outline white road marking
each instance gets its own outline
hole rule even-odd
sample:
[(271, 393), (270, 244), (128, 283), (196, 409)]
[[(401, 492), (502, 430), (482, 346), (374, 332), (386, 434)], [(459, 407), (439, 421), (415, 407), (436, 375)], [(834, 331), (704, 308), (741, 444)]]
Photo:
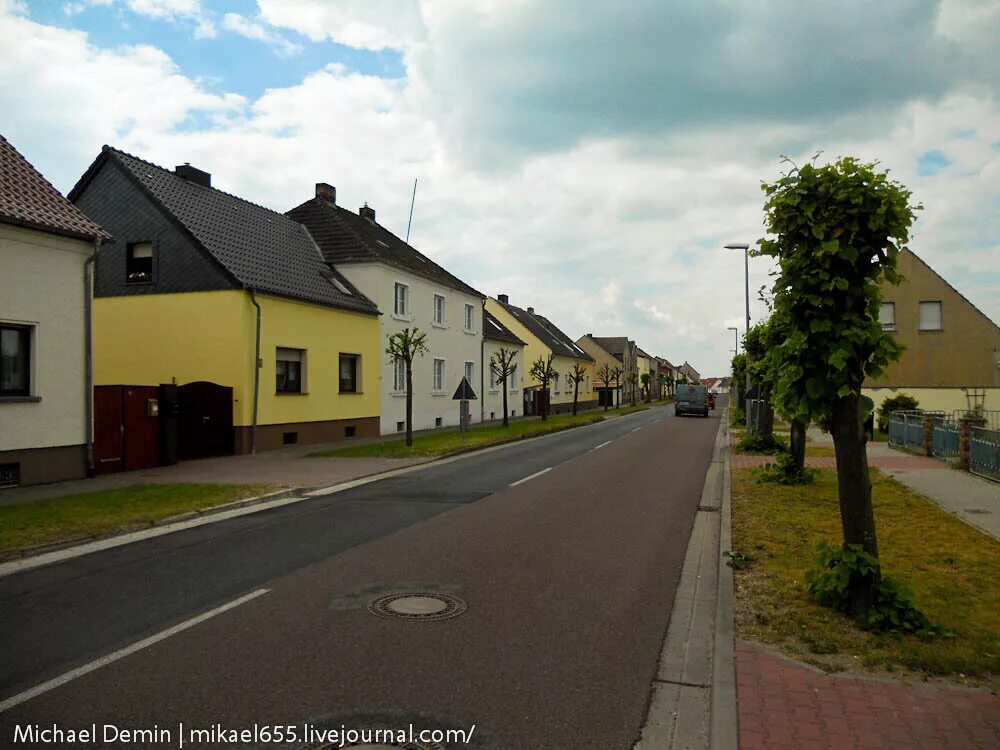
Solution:
[(525, 477), (519, 480), (514, 482), (509, 485), (510, 487), (514, 487), (524, 483), (532, 479), (551, 471), (551, 467), (547, 467), (547, 468)]
[(613, 441), (610, 440), (600, 444), (591, 450), (595, 451), (608, 445)]
[(640, 426), (635, 428), (630, 432), (635, 432), (643, 428)]
[(99, 658), (80, 667), (0, 702), (0, 714), (16, 706), (92, 672), (188, 629), (213, 617), (248, 602), (269, 592), (269, 589), (262, 588), (241, 597), (112, 653)]

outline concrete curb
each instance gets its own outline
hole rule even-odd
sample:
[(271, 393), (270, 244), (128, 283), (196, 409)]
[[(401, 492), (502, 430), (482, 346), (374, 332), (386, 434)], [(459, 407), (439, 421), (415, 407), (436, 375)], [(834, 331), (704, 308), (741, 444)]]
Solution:
[(733, 627), (732, 616), (732, 574), (720, 552), (730, 547), (727, 409), (723, 415), (686, 552), (656, 675), (652, 684), (647, 716), (634, 750), (663, 750), (667, 748), (714, 748), (728, 750), (737, 748)]
[(331, 485), (286, 489), (164, 519), (140, 530), (118, 534), (90, 537), (83, 541), (79, 539), (34, 549), (14, 559), (0, 563), (0, 578), (90, 554), (180, 531), (337, 493), (374, 482), (461, 460), (476, 454), (497, 451), (532, 440), (543, 440), (570, 429), (586, 428), (643, 413), (649, 408), (613, 418), (576, 425), (546, 433), (467, 449), (406, 466), (372, 473)]

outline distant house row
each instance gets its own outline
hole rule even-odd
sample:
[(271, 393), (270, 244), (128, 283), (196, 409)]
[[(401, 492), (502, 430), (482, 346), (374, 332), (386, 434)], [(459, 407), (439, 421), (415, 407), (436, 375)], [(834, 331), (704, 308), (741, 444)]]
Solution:
[[(427, 352), (413, 363), (414, 430), (453, 426), (459, 422), (459, 402), (452, 398), (464, 377), (477, 395), (470, 408), (472, 422), (502, 419), (504, 395), (489, 362), (501, 347), (515, 352), (516, 374), (506, 385), (509, 417), (570, 411), (576, 394), (578, 409), (668, 395), (683, 372), (662, 358), (649, 357), (626, 338), (570, 337), (531, 307), (516, 307), (504, 293), (490, 299), (378, 224), (373, 207), (351, 211), (337, 204), (335, 187), (320, 182), (311, 196), (283, 215), (212, 187), (211, 175), (186, 163), (171, 171), (106, 145), (65, 199), (8, 142), (0, 137), (0, 261), (4, 270), (0, 299), (0, 374), (0, 485), (47, 481), (168, 464), (184, 459), (399, 433), (405, 429), (405, 368), (385, 355), (388, 337), (408, 327), (425, 332)], [(559, 376), (545, 393), (529, 373), (532, 362), (550, 357)], [(598, 361), (614, 358), (623, 374), (610, 383), (598, 377)], [(585, 374), (578, 387), (568, 378), (575, 365)]]

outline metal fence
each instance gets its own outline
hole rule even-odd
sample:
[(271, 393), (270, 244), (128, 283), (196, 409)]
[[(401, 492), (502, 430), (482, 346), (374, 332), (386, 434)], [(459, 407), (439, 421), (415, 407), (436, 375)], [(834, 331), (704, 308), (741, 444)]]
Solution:
[(891, 446), (922, 452), (924, 443), (923, 434), (923, 424), (925, 417), (930, 416), (927, 412), (917, 410), (896, 411), (890, 415), (888, 437), (888, 441)]
[(1000, 430), (978, 427), (971, 427), (971, 439), (969, 468), (972, 473), (991, 479), (1000, 481)]

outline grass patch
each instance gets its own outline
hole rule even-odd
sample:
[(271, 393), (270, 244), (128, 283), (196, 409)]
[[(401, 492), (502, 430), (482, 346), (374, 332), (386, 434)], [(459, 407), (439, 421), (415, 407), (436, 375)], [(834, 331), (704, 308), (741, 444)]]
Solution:
[(805, 455), (808, 457), (835, 457), (836, 453), (834, 447), (824, 446), (811, 446), (807, 444)]
[(970, 527), (877, 470), (872, 470), (873, 498), (883, 573), (903, 581), (914, 592), (916, 605), (935, 623), (954, 632), (954, 637), (925, 640), (916, 636), (862, 630), (847, 616), (809, 600), (805, 587), (805, 572), (815, 565), (817, 547), (823, 540), (837, 546), (842, 538), (835, 471), (821, 470), (812, 486), (754, 485), (752, 469), (733, 471), (733, 547), (756, 558), (752, 565), (736, 572), (738, 635), (771, 644), (830, 670), (869, 668), (888, 671), (906, 670), (948, 676), (971, 676), (995, 689), (1000, 688), (1000, 585), (995, 572), (1000, 569), (1000, 543)]
[(876, 429), (874, 435), (871, 436), (870, 440), (871, 442), (888, 443), (888, 433), (880, 431)]
[(407, 448), (404, 438), (312, 452), (306, 457), (372, 457), (405, 458), (423, 456), (440, 456), (471, 447), (482, 447), (508, 440), (542, 435), (575, 426), (600, 422), (607, 418), (630, 414), (648, 409), (644, 403), (607, 410), (591, 410), (575, 415), (554, 415), (543, 421), (539, 417), (524, 418), (512, 421), (506, 429), (500, 424), (481, 425), (472, 427), (464, 435), (457, 430), (450, 430), (415, 436), (412, 447)]
[(0, 556), (26, 548), (139, 529), (170, 517), (262, 494), (276, 488), (269, 486), (215, 484), (190, 484), (156, 485), (150, 484), (77, 494), (0, 506)]

